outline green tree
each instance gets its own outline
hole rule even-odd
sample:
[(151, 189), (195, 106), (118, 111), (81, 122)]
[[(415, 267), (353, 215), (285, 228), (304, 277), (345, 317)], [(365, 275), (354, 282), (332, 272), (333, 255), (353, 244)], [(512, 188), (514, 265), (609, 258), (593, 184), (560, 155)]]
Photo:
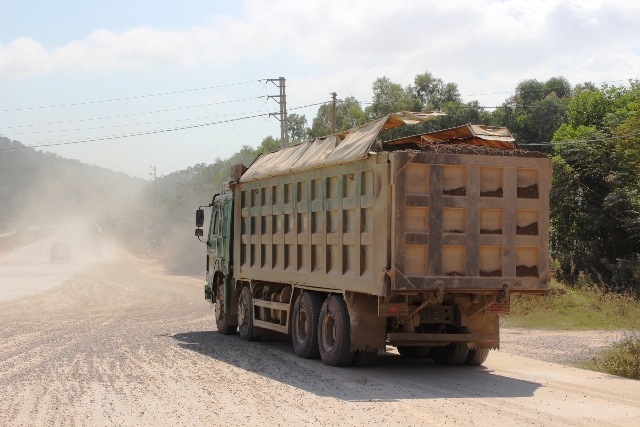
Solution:
[(522, 80), (516, 87), (515, 98), (516, 104), (521, 107), (526, 107), (533, 104), (533, 103), (542, 99), (546, 96), (546, 92), (545, 83), (534, 79)]
[(575, 93), (569, 105), (567, 114), (570, 124), (575, 127), (580, 126), (595, 126), (605, 131), (610, 132), (626, 121), (629, 116), (636, 114), (640, 106), (640, 82), (636, 79), (630, 81), (630, 87), (603, 85), (599, 88), (595, 88), (592, 84), (576, 87)]
[(573, 127), (584, 126), (589, 126), (601, 127), (604, 121), (604, 117), (609, 109), (608, 103), (603, 93), (599, 90), (583, 89), (576, 92), (570, 103), (567, 111), (569, 122)]
[[(616, 291), (631, 291), (640, 296), (640, 263), (637, 258), (640, 250), (640, 141), (638, 136), (624, 136), (640, 134), (640, 121), (637, 114), (629, 114), (626, 120), (612, 131), (613, 135), (620, 135), (623, 139), (603, 140), (608, 134), (604, 132), (602, 123), (609, 112), (600, 116), (601, 122), (589, 126), (566, 124), (560, 127), (553, 138), (556, 142), (569, 141), (566, 145), (557, 145), (553, 159), (554, 171), (551, 198), (552, 247), (560, 263), (560, 277), (570, 283), (579, 283), (580, 274), (585, 274), (603, 287)], [(575, 141), (596, 139), (600, 141), (576, 144)]]
[(289, 141), (290, 144), (296, 144), (309, 138), (309, 129), (307, 126), (307, 120), (305, 115), (301, 115), (294, 113), (288, 115), (287, 122)]
[(414, 111), (422, 111), (422, 105), (412, 86), (408, 86), (404, 88), (399, 84), (393, 82), (387, 77), (382, 77), (375, 80), (372, 86), (373, 94), (372, 105), (366, 108), (366, 112), (371, 120), (377, 119), (389, 114), (403, 110)]
[(566, 78), (562, 77), (553, 77), (544, 82), (545, 97), (552, 93), (554, 93), (557, 98), (567, 98), (572, 96), (572, 87), (570, 83)]
[(571, 92), (570, 85), (564, 77), (553, 77), (544, 82), (533, 79), (524, 80), (517, 85), (514, 96), (510, 97), (503, 103), (502, 108), (498, 109), (492, 114), (493, 124), (507, 127), (514, 135), (519, 143), (535, 143), (551, 141), (556, 130), (563, 124), (567, 122), (567, 109), (571, 99)]
[(415, 94), (422, 104), (424, 109), (429, 110), (440, 110), (446, 104), (460, 104), (462, 100), (456, 83), (444, 83), (442, 79), (434, 77), (429, 71), (418, 75), (414, 79), (414, 90)]
[[(362, 109), (360, 102), (353, 96), (349, 96), (344, 99), (338, 99), (336, 107), (336, 130), (340, 132), (363, 125), (368, 122), (368, 117)], [(320, 106), (316, 117), (313, 119), (312, 126), (309, 132), (309, 137), (320, 137), (332, 134), (332, 105), (328, 103)]]

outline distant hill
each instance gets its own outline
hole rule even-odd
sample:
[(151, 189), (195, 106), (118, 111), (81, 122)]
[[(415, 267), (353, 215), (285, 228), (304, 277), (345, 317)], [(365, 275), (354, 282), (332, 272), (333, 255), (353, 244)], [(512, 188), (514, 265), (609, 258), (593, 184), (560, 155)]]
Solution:
[(11, 150), (0, 150), (0, 231), (15, 227), (34, 225), (47, 225), (75, 219), (91, 220), (99, 222), (106, 216), (111, 216), (137, 199), (147, 184), (144, 180), (129, 176), (123, 173), (61, 157), (55, 154), (27, 148), (18, 141), (13, 141), (5, 137), (0, 137), (0, 148), (24, 147)]

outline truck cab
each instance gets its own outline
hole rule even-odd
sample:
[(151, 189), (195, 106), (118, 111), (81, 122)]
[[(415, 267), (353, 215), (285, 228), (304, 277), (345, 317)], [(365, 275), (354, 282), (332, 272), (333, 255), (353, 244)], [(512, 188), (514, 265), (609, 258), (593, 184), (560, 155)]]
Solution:
[(225, 330), (229, 334), (235, 332), (237, 321), (237, 308), (233, 308), (232, 287), (233, 228), (233, 193), (226, 187), (221, 193), (214, 196), (211, 206), (211, 216), (209, 222), (209, 229), (206, 242), (207, 245), (205, 299), (210, 300), (214, 305), (216, 322), (219, 330)]

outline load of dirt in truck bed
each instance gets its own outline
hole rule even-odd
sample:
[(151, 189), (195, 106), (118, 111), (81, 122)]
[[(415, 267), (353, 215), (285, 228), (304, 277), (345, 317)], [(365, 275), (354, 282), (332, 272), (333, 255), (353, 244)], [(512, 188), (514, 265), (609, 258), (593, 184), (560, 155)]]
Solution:
[(423, 145), (414, 143), (400, 144), (396, 144), (392, 145), (384, 143), (380, 144), (376, 142), (371, 149), (376, 152), (385, 151), (391, 152), (395, 151), (426, 152), (444, 154), (486, 155), (495, 156), (526, 157), (532, 157), (543, 158), (548, 156), (541, 152), (527, 150), (525, 149), (511, 149), (513, 150), (477, 145), (470, 145), (462, 143), (452, 144), (427, 144)]

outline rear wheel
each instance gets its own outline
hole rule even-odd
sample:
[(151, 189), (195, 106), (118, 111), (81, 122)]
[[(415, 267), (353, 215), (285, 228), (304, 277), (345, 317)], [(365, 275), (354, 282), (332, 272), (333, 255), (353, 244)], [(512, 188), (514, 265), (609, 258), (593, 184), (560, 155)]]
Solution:
[(222, 284), (219, 284), (216, 295), (216, 299), (214, 303), (214, 311), (216, 320), (216, 324), (218, 333), (225, 335), (230, 335), (235, 333), (237, 329), (237, 326), (234, 321), (237, 319), (232, 319), (230, 314), (226, 313), (224, 310), (224, 288)]
[(319, 322), (319, 350), (322, 361), (327, 365), (337, 367), (341, 367), (350, 365), (355, 354), (350, 349), (350, 319), (345, 301), (340, 295), (330, 295), (325, 301), (321, 310)]
[(409, 359), (415, 359), (428, 358), (430, 355), (430, 347), (420, 346), (397, 346), (398, 351), (402, 357)]
[(241, 338), (247, 341), (256, 341), (261, 339), (261, 331), (253, 325), (253, 312), (252, 295), (249, 287), (244, 287), (241, 292), (238, 305), (238, 328)]
[(470, 349), (466, 361), (465, 359), (465, 364), (475, 366), (483, 364), (486, 360), (489, 354), (490, 350), (489, 348), (477, 348), (475, 349)]
[(292, 337), (294, 352), (300, 357), (307, 359), (316, 359), (320, 357), (319, 344), (318, 345), (319, 317), (323, 302), (323, 296), (315, 292), (303, 291), (297, 299), (294, 309), (292, 319)]
[(469, 354), (469, 348), (466, 343), (450, 343), (449, 345), (440, 347), (434, 348), (431, 353), (433, 359), (436, 363), (455, 366), (461, 365), (465, 363)]

